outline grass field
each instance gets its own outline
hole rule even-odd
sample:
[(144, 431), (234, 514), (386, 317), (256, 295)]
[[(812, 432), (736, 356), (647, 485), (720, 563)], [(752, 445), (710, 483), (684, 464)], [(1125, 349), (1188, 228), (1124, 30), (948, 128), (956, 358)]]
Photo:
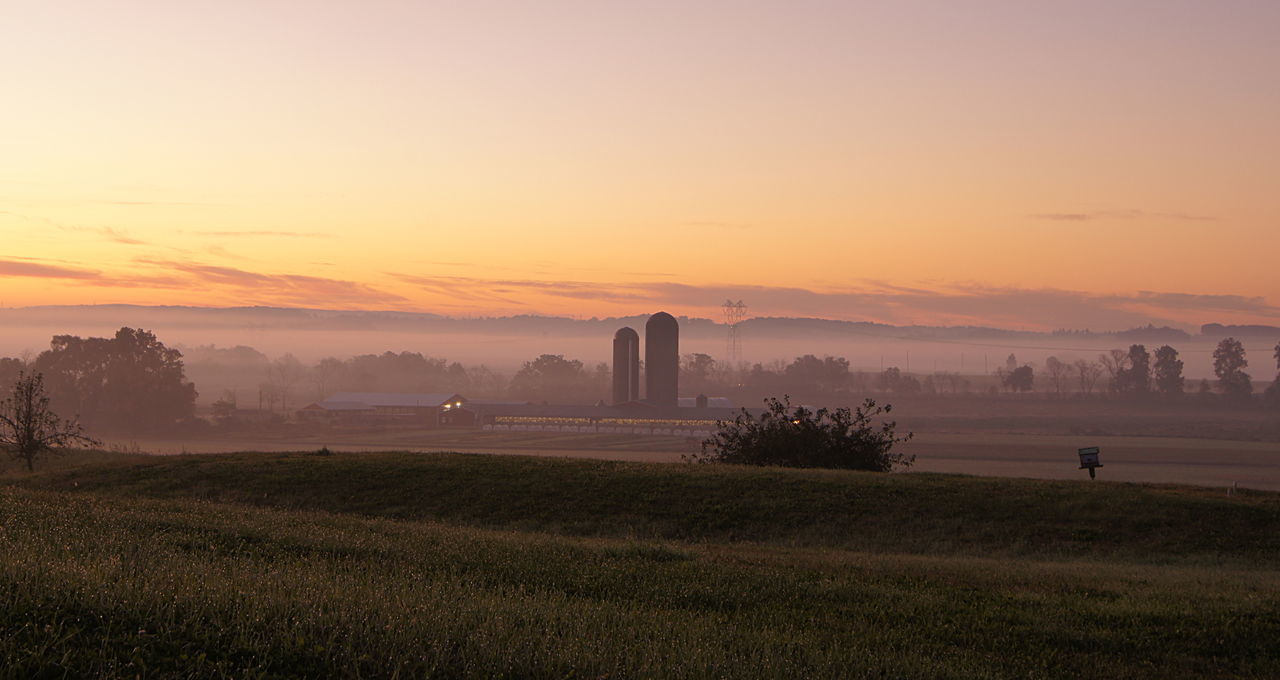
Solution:
[[(1280, 445), (1268, 442), (1188, 438), (1098, 435), (1054, 435), (1031, 433), (987, 433), (930, 431), (919, 433), (903, 450), (918, 456), (912, 471), (1055, 479), (1079, 479), (1085, 474), (1077, 470), (1075, 449), (1085, 446), (1101, 446), (1105, 468), (1098, 470), (1104, 480), (1242, 487), (1280, 491)], [(673, 462), (698, 448), (698, 442), (683, 437), (541, 432), (486, 432), (474, 429), (390, 429), (370, 431), (288, 428), (275, 432), (249, 435), (177, 439), (125, 439), (109, 442), (119, 447), (162, 454), (222, 452), (231, 450), (286, 451), (327, 446), (334, 449), (374, 451), (393, 449), (579, 457), (648, 462)]]
[(649, 464), (508, 456), (391, 453), (246, 454), (152, 457), (84, 453), (38, 475), (8, 474), (0, 491), (0, 677), (844, 677), (1276, 677), (1280, 667), (1280, 495), (1260, 492), (1233, 494), (1191, 487)]

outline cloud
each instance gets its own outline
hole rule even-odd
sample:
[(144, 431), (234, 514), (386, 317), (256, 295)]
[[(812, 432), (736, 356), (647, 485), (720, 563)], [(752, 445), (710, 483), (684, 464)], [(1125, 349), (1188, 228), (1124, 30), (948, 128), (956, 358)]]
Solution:
[(754, 225), (746, 223), (740, 223), (716, 221), (685, 221), (677, 226), (686, 227), (712, 229), (739, 230), (748, 230), (754, 228)]
[(46, 264), (36, 262), (4, 259), (0, 261), (0, 276), (7, 277), (20, 277), (89, 280), (102, 278), (101, 273), (94, 270)]
[(220, 238), (255, 237), (305, 238), (333, 238), (332, 234), (317, 232), (262, 230), (240, 231), (232, 231), (203, 231), (191, 232), (196, 236)]
[(110, 227), (86, 227), (63, 224), (45, 220), (63, 231), (82, 233), (87, 233), (99, 235), (109, 241), (126, 245), (148, 245), (147, 243), (129, 235), (126, 231)]
[(172, 276), (139, 274), (122, 276), (105, 274), (97, 270), (80, 267), (52, 264), (27, 258), (0, 260), (0, 277), (58, 279), (83, 282), (96, 286), (130, 288), (180, 288), (187, 285), (186, 281)]
[(84, 203), (107, 205), (126, 206), (184, 206), (207, 207), (225, 207), (224, 204), (196, 202), (164, 201), (138, 200), (85, 200)]
[(129, 235), (126, 231), (110, 227), (88, 227), (69, 224), (43, 217), (8, 211), (0, 211), (0, 214), (7, 215), (29, 222), (33, 222), (50, 226), (60, 230), (68, 232), (97, 234), (113, 242), (129, 245), (147, 245), (146, 243)]
[(395, 304), (407, 302), (405, 297), (379, 290), (366, 284), (352, 281), (306, 275), (265, 273), (192, 261), (162, 260), (138, 258), (137, 263), (185, 275), (192, 286), (198, 285), (228, 288), (256, 303), (285, 304), (301, 304), (307, 306), (318, 306), (339, 304)]
[(1185, 221), (1216, 221), (1215, 217), (1173, 212), (1151, 212), (1135, 209), (1120, 210), (1081, 212), (1070, 212), (1034, 214), (1030, 216), (1035, 219), (1051, 221), (1080, 222), (1110, 220), (1130, 220), (1151, 219)]
[(279, 304), (313, 306), (354, 305), (395, 305), (408, 301), (402, 296), (386, 292), (360, 282), (308, 275), (259, 272), (193, 261), (134, 258), (134, 271), (123, 275), (105, 273), (96, 269), (64, 263), (56, 263), (25, 258), (0, 258), (0, 277), (38, 278), (69, 281), (100, 288), (145, 288), (194, 290), (204, 292), (229, 292), (248, 304)]
[(104, 236), (109, 240), (119, 243), (130, 245), (146, 245), (146, 243), (130, 236), (123, 231), (108, 227), (103, 227), (96, 229), (90, 229)]

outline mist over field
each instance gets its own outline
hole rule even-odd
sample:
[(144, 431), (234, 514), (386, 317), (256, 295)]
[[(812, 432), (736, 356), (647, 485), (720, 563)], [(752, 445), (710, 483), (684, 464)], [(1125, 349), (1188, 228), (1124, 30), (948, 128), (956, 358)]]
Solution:
[[(54, 335), (107, 336), (122, 326), (152, 330), (170, 346), (191, 350), (205, 345), (224, 349), (245, 345), (273, 358), (289, 353), (308, 363), (324, 358), (408, 351), (510, 373), (540, 354), (559, 354), (592, 365), (610, 360), (612, 333), (621, 326), (643, 327), (645, 316), (603, 319), (536, 316), (465, 318), (394, 312), (361, 312), (274, 308), (199, 308), (106, 305), (94, 306), (0, 309), (0, 357), (40, 353)], [(1268, 356), (1280, 332), (1268, 333), (1267, 327), (1206, 329), (1141, 328), (1100, 330), (1070, 329), (1055, 333), (974, 327), (897, 326), (812, 319), (752, 318), (740, 323), (741, 361), (748, 363), (788, 362), (804, 354), (845, 357), (854, 371), (878, 372), (890, 366), (913, 373), (956, 372), (968, 375), (990, 375), (1012, 352), (1020, 361), (1040, 366), (1050, 355), (1066, 362), (1097, 359), (1097, 355), (1138, 342), (1173, 345), (1186, 359), (1185, 377), (1196, 380), (1213, 377), (1212, 352), (1217, 342), (1231, 334), (1240, 337), (1251, 357)], [(718, 320), (681, 317), (681, 353), (705, 353), (723, 362), (726, 352), (726, 326)]]

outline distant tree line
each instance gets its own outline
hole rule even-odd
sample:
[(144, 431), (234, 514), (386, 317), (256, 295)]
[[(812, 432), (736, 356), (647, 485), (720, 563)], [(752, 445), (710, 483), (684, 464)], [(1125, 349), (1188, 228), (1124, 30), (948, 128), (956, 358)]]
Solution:
[(78, 419), (85, 427), (100, 431), (146, 431), (164, 429), (194, 418), (196, 391), (194, 384), (186, 379), (181, 352), (164, 346), (151, 332), (122, 326), (111, 338), (59, 335), (52, 338), (49, 348), (30, 361), (13, 358), (0, 359), (0, 389), (7, 391), (15, 385), (23, 372), (40, 378), (43, 391), (47, 391), (51, 411)]
[[(1010, 355), (991, 377), (945, 372), (913, 375), (893, 365), (877, 372), (853, 370), (845, 357), (804, 354), (791, 361), (730, 365), (700, 352), (681, 357), (681, 392), (687, 395), (729, 396), (744, 404), (778, 393), (854, 403), (868, 394), (972, 394), (976, 392), (1040, 393), (1063, 398), (1099, 395), (1127, 399), (1178, 399), (1193, 390), (1199, 396), (1243, 403), (1256, 398), (1243, 343), (1227, 337), (1213, 351), (1214, 382), (1203, 380), (1189, 388), (1179, 351), (1167, 344), (1150, 351), (1141, 343), (1103, 353), (1096, 360), (1078, 359), (1068, 362), (1051, 356), (1039, 368)], [(328, 357), (308, 365), (289, 353), (273, 359), (244, 346), (225, 349), (192, 347), (201, 381), (231, 386), (214, 404), (214, 415), (225, 416), (244, 408), (284, 414), (338, 392), (457, 392), (473, 398), (501, 398), (539, 403), (595, 403), (607, 397), (611, 376), (608, 364), (589, 365), (561, 354), (544, 354), (525, 362), (513, 375), (501, 375), (483, 365), (468, 366), (415, 352), (365, 354), (344, 359)], [(195, 423), (196, 384), (188, 376), (182, 351), (167, 347), (149, 331), (124, 327), (108, 338), (54, 335), (48, 349), (33, 358), (0, 358), (0, 394), (12, 388), (20, 374), (41, 375), (54, 412), (76, 419), (93, 431), (143, 431)], [(1280, 342), (1275, 346), (1276, 376), (1262, 394), (1262, 402), (1280, 408)]]

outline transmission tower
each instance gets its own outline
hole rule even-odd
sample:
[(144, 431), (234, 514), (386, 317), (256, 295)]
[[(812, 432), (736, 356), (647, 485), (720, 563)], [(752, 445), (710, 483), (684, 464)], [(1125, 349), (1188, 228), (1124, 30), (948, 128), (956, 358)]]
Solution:
[(730, 365), (736, 365), (740, 360), (741, 348), (738, 325), (745, 318), (747, 306), (742, 300), (735, 302), (731, 300), (726, 300), (722, 307), (726, 326), (728, 330), (727, 343), (727, 358)]

